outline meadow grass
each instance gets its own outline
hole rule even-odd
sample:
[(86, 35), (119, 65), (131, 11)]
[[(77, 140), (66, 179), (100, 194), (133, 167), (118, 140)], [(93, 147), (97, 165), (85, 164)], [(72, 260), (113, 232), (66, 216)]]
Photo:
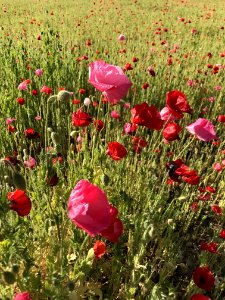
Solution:
[[(225, 114), (224, 95), (224, 68), (214, 75), (209, 65), (223, 64), (224, 58), (220, 55), (224, 50), (224, 30), (225, 24), (224, 1), (180, 1), (176, 0), (138, 1), (119, 0), (85, 1), (16, 1), (2, 1), (0, 16), (0, 76), (1, 80), (0, 97), (0, 147), (1, 159), (16, 155), (20, 163), (15, 168), (26, 179), (26, 192), (32, 202), (32, 209), (29, 216), (22, 218), (9, 209), (7, 193), (16, 189), (11, 179), (11, 169), (5, 164), (1, 163), (0, 248), (0, 268), (2, 274), (16, 265), (20, 268), (13, 284), (8, 284), (2, 276), (0, 280), (0, 299), (11, 299), (17, 293), (29, 290), (32, 300), (89, 299), (149, 299), (153, 300), (174, 299), (190, 299), (193, 294), (200, 292), (215, 300), (225, 299), (224, 266), (224, 243), (218, 234), (224, 226), (224, 213), (218, 215), (211, 211), (211, 204), (218, 204), (224, 209), (224, 171), (218, 172), (213, 169), (213, 164), (224, 160), (224, 124), (216, 122), (218, 115)], [(145, 102), (161, 110), (165, 105), (166, 93), (173, 90), (181, 90), (185, 95), (194, 112), (178, 122), (182, 130), (179, 140), (164, 144), (162, 132), (139, 127), (136, 135), (147, 140), (147, 146), (139, 154), (134, 152), (130, 136), (123, 133), (123, 125), (131, 120), (131, 111), (118, 104), (113, 107), (108, 103), (103, 103), (101, 94), (88, 81), (88, 68), (90, 63), (99, 59), (122, 68), (129, 62), (134, 69), (125, 72), (133, 84), (124, 100), (132, 106)], [(92, 238), (75, 226), (68, 218), (67, 204), (71, 191), (80, 179), (87, 179), (105, 191), (110, 202), (118, 208), (120, 217), (124, 225), (124, 232), (117, 244), (106, 241), (107, 253), (100, 260), (94, 259), (91, 249), (98, 238)], [(168, 185), (167, 162), (181, 158), (192, 169), (196, 170), (201, 179), (199, 185), (180, 184)], [(219, 143), (203, 142), (190, 136), (185, 127), (200, 117), (207, 118), (215, 125)], [(104, 130), (97, 132), (92, 124), (87, 127), (85, 135), (81, 128), (72, 126), (71, 113), (81, 107), (86, 96), (99, 104), (82, 108), (95, 119), (102, 119), (105, 125)], [(206, 292), (195, 285), (192, 279), (193, 272), (199, 265), (208, 265), (217, 279), (213, 291)], [(115, 140), (126, 146), (129, 154), (118, 163), (106, 155), (107, 143)], [(62, 87), (73, 93), (73, 98), (82, 101), (76, 106), (71, 100), (62, 102), (39, 91), (45, 85), (52, 88), (54, 96)], [(200, 193), (198, 188), (212, 186), (217, 190), (208, 201), (198, 201)], [(218, 254), (201, 251), (201, 241), (218, 243)], [(40, 139), (28, 141), (23, 132), (30, 127), (40, 134)], [(37, 162), (35, 169), (26, 169), (23, 163), (31, 155)], [(18, 85), (25, 79), (31, 79), (27, 92), (18, 90)], [(15, 132), (9, 133), (5, 120), (14, 117)], [(59, 181), (57, 185), (49, 186), (49, 178), (57, 174)], [(52, 158), (56, 159), (60, 152), (64, 162), (52, 164)], [(146, 69), (151, 65), (157, 75), (153, 78)], [(118, 111), (120, 119), (113, 119), (110, 114), (114, 110)], [(55, 144), (50, 132), (57, 132), (59, 140)], [(199, 207), (196, 211), (189, 208), (193, 202), (198, 202)], [(43, 76), (35, 76), (35, 69), (43, 69)], [(126, 42), (117, 41), (120, 34), (126, 35)], [(17, 103), (17, 98), (25, 98), (24, 106)], [(76, 141), (79, 134), (82, 138), (82, 145)], [(52, 152), (46, 153), (45, 147), (52, 147)], [(194, 81), (193, 87), (187, 84), (188, 79)], [(31, 94), (32, 90), (38, 90), (36, 97)], [(150, 84), (147, 89), (142, 88), (145, 83)], [(35, 120), (35, 116), (42, 116), (40, 121)], [(80, 94), (80, 89), (85, 89), (85, 94)], [(221, 86), (222, 90), (216, 90), (215, 86)], [(167, 64), (171, 56), (172, 64)], [(138, 58), (137, 62), (132, 61), (134, 57)]]

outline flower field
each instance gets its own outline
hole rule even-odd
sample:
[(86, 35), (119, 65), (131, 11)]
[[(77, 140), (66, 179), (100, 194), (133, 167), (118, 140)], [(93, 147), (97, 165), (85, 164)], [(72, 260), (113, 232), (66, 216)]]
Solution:
[(1, 171), (0, 234), (0, 300), (149, 300), (225, 300), (225, 105), (224, 101), (225, 57), (224, 35), (225, 25), (225, 1), (166, 0), (90, 0), (47, 1), (7, 0), (1, 3), (0, 18), (0, 82), (0, 167)]

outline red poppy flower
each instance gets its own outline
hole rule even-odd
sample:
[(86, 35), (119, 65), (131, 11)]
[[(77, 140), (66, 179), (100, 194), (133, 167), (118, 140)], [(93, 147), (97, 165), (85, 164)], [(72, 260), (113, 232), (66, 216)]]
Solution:
[(225, 239), (225, 229), (222, 229), (220, 232), (220, 237), (223, 239)]
[(202, 294), (195, 294), (191, 296), (193, 297), (190, 298), (190, 300), (210, 300), (212, 299)]
[(104, 124), (102, 120), (95, 120), (94, 123), (93, 123), (97, 131), (99, 131), (103, 129), (104, 128)]
[(85, 94), (86, 92), (86, 90), (82, 88), (79, 90), (80, 95), (81, 94)]
[(72, 124), (77, 127), (85, 127), (89, 125), (92, 121), (92, 120), (91, 116), (87, 113), (86, 112), (82, 112), (81, 109), (78, 109), (77, 112), (73, 112), (72, 115)]
[(201, 250), (210, 252), (211, 253), (218, 253), (217, 250), (218, 244), (214, 242), (207, 243), (203, 242), (201, 244)]
[(193, 274), (193, 278), (194, 282), (198, 287), (203, 289), (207, 291), (211, 291), (214, 287), (215, 282), (215, 278), (214, 278), (213, 274), (209, 268), (210, 267), (205, 266), (204, 267), (200, 267), (196, 268)]
[(218, 118), (218, 122), (224, 123), (225, 121), (225, 115), (219, 115)]
[(212, 205), (211, 208), (213, 212), (219, 215), (223, 214), (222, 213), (222, 208), (218, 206), (220, 205)]
[(147, 128), (151, 129), (160, 130), (163, 126), (164, 122), (161, 118), (160, 114), (155, 106), (149, 106), (145, 101), (144, 103), (135, 105), (134, 108), (131, 109), (132, 118), (131, 122), (138, 125), (147, 127)]
[(23, 105), (25, 103), (25, 99), (23, 98), (17, 98), (17, 102), (18, 104)]
[(7, 127), (8, 131), (12, 133), (15, 132), (15, 127), (11, 125), (8, 125)]
[(166, 104), (172, 115), (179, 119), (183, 118), (183, 113), (187, 113), (191, 114), (192, 113), (192, 109), (191, 108), (187, 102), (186, 97), (183, 93), (177, 90), (175, 90), (168, 93), (167, 92), (166, 99)]
[(114, 243), (118, 243), (121, 236), (123, 232), (123, 224), (120, 219), (116, 218), (112, 218), (112, 220), (110, 226), (105, 229), (99, 233), (101, 234), (101, 235), (110, 241)]
[(40, 91), (40, 92), (44, 93), (48, 95), (50, 95), (53, 91), (50, 87), (46, 86), (43, 86)]
[(110, 142), (109, 144), (108, 142), (107, 154), (109, 154), (110, 155), (112, 159), (117, 161), (122, 159), (123, 158), (127, 155), (127, 151), (125, 147), (121, 144), (117, 142)]
[(97, 240), (95, 244), (94, 245), (93, 250), (94, 248), (94, 253), (96, 258), (99, 259), (106, 253), (106, 244), (104, 242)]
[(165, 127), (163, 131), (163, 135), (165, 139), (169, 141), (173, 141), (179, 139), (179, 134), (182, 129), (179, 125), (174, 122), (175, 123), (168, 123)]
[(126, 63), (124, 69), (125, 71), (132, 70), (133, 70), (133, 68), (131, 64), (130, 63)]
[(31, 93), (32, 96), (36, 96), (38, 93), (38, 91), (36, 90), (32, 90)]
[(146, 147), (147, 146), (147, 142), (145, 140), (135, 136), (132, 137), (133, 148), (136, 153), (138, 153), (142, 150), (141, 149)]
[(144, 83), (142, 86), (142, 89), (146, 89), (150, 86), (149, 85), (148, 83)]
[(29, 128), (24, 131), (25, 137), (29, 139), (33, 139), (40, 138), (40, 134), (37, 132), (32, 128)]
[(11, 204), (10, 209), (16, 211), (19, 216), (26, 216), (30, 213), (31, 207), (31, 202), (30, 200), (25, 193), (25, 191), (17, 189), (15, 192), (9, 192), (7, 196)]

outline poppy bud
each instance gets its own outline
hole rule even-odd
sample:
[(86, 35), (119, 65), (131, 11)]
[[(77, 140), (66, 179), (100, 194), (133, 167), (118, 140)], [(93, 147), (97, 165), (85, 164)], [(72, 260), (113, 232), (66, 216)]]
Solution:
[(14, 273), (13, 273), (9, 271), (5, 271), (4, 273), (3, 271), (3, 277), (4, 281), (8, 284), (14, 284), (16, 280), (15, 277)]
[(15, 275), (16, 274), (19, 272), (19, 266), (16, 264), (15, 263), (12, 267), (12, 271)]
[(108, 184), (110, 180), (109, 176), (107, 174), (103, 174), (101, 180), (104, 185), (108, 185)]
[(73, 291), (75, 287), (75, 286), (74, 282), (70, 280), (67, 284), (67, 286), (69, 290), (69, 291)]
[(76, 131), (72, 131), (70, 134), (71, 137), (74, 138), (76, 137), (77, 133)]
[(24, 178), (21, 174), (17, 172), (13, 172), (12, 179), (14, 185), (17, 189), (25, 191), (26, 189), (26, 182)]
[(70, 100), (71, 96), (70, 92), (63, 90), (61, 90), (57, 95), (57, 99), (60, 101), (66, 101)]
[(51, 132), (51, 138), (54, 144), (55, 145), (60, 144), (60, 139), (59, 135), (55, 132)]

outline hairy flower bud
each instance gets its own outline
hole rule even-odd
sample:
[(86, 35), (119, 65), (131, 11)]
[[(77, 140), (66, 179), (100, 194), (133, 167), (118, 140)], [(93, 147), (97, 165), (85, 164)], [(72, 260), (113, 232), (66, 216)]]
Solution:
[(21, 174), (17, 172), (13, 172), (12, 177), (12, 179), (14, 186), (18, 189), (25, 191), (26, 189), (26, 182), (24, 178)]
[(55, 145), (60, 144), (60, 136), (55, 132), (51, 132), (51, 138), (54, 144)]
[(57, 94), (57, 99), (60, 101), (65, 101), (70, 100), (71, 96), (71, 93), (67, 91), (63, 90), (61, 91)]
[(4, 271), (3, 273), (3, 277), (4, 281), (8, 284), (14, 284), (16, 280), (15, 277), (14, 273), (13, 273), (9, 271)]

